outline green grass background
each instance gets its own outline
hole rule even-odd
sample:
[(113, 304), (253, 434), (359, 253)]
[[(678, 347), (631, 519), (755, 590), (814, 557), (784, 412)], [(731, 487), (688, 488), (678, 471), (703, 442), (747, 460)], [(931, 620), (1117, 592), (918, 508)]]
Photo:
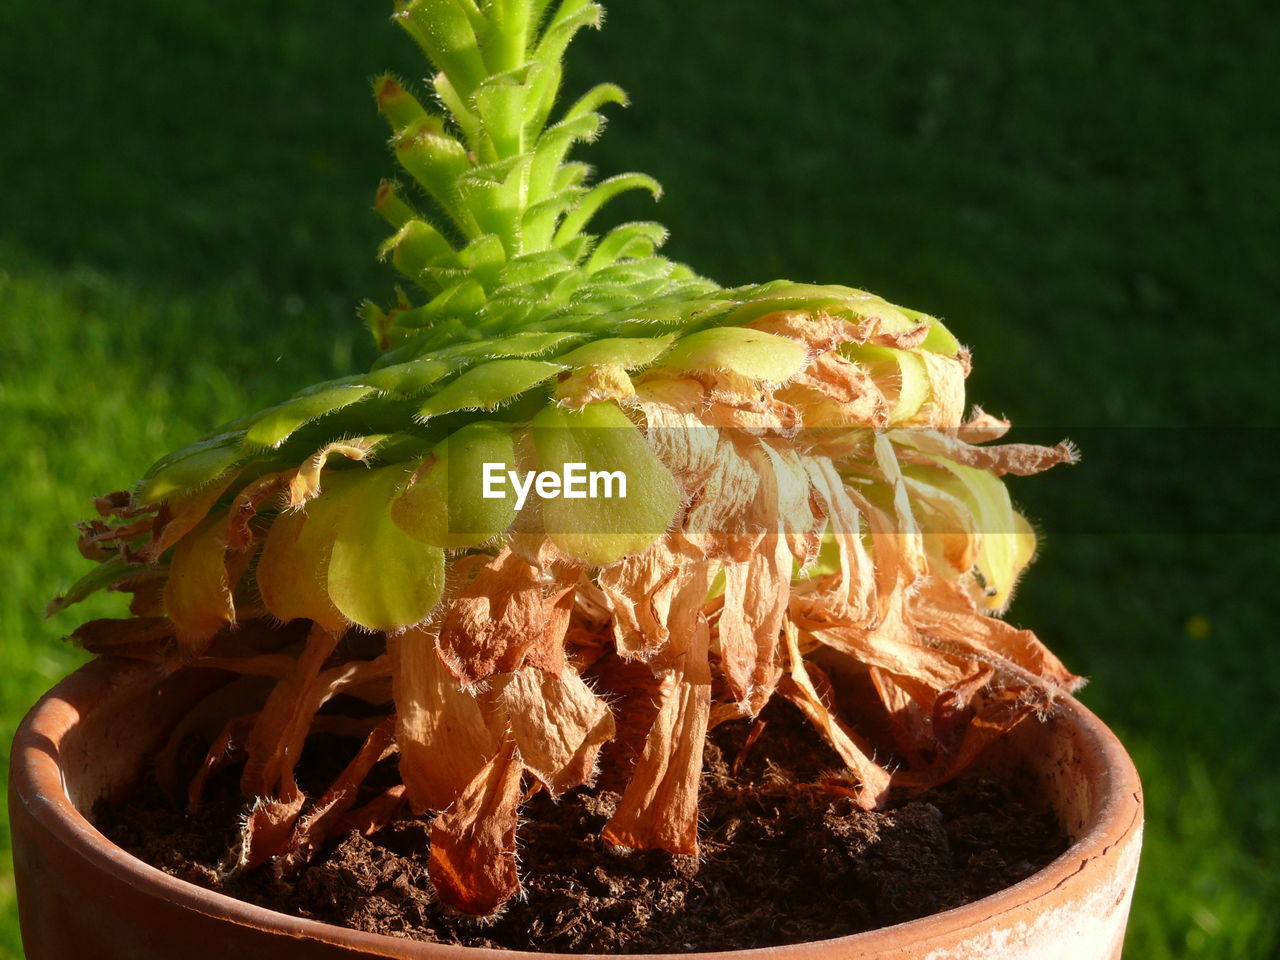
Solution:
[[(1128, 743), (1146, 781), (1150, 820), (1127, 957), (1270, 958), (1280, 946), (1278, 699), (1274, 442), (1280, 422), (1275, 356), (1280, 352), (1280, 7), (1268, 0), (1015, 2), (614, 0), (607, 30), (579, 41), (569, 85), (617, 79), (635, 98), (591, 155), (603, 174), (643, 168), (668, 187), (659, 215), (674, 229), (669, 252), (728, 284), (779, 277), (852, 283), (943, 316), (976, 353), (970, 397), (1050, 436), (1075, 433), (1086, 447), (1082, 466), (1015, 484), (1015, 494), (1046, 531), (1041, 554), (1012, 611), (1093, 682), (1082, 696)], [(45, 622), (44, 601), (82, 572), (71, 525), (90, 511), (89, 496), (128, 485), (153, 458), (226, 419), (370, 359), (373, 351), (352, 316), (360, 298), (387, 295), (391, 279), (371, 258), (384, 230), (369, 209), (372, 185), (392, 168), (364, 81), (385, 67), (420, 76), (412, 46), (384, 21), (379, 3), (296, 0), (131, 0), (66, 6), (24, 0), (0, 5), (0, 529), (4, 588), (0, 593), (0, 744), (38, 694), (80, 661), (61, 639), (82, 618), (115, 610), (105, 599)], [(21, 957), (5, 830), (0, 829), (0, 958)], [(641, 200), (619, 214), (651, 215)]]

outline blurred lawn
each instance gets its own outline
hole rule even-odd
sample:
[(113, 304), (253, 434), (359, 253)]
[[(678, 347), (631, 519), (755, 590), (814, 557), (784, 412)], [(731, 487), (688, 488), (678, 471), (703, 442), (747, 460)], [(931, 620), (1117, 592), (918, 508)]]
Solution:
[[(1268, 476), (1280, 417), (1274, 378), (1280, 296), (1280, 7), (1271, 2), (973, 4), (824, 0), (708, 2), (678, 7), (664, 0), (614, 0), (607, 31), (581, 40), (570, 84), (613, 78), (636, 99), (591, 156), (605, 174), (643, 168), (668, 187), (659, 215), (674, 231), (669, 251), (728, 284), (775, 277), (851, 283), (944, 316), (976, 352), (971, 398), (1045, 432), (1109, 437), (1078, 469), (1016, 484), (1015, 493), (1047, 531), (1040, 558), (1010, 617), (1034, 628), (1092, 683), (1083, 696), (1126, 740), (1145, 777), (1150, 821), (1128, 957), (1270, 958), (1279, 947), (1280, 775), (1272, 758), (1280, 735), (1280, 667), (1275, 646), (1276, 524), (1272, 489), (1232, 478)], [(27, 1), (0, 6), (0, 332), (0, 420), (6, 427), (0, 534), (9, 548), (0, 612), (0, 743), (37, 695), (78, 661), (60, 638), (84, 617), (108, 612), (109, 600), (44, 622), (43, 602), (82, 571), (70, 525), (90, 512), (89, 496), (127, 485), (156, 456), (223, 420), (372, 357), (352, 314), (359, 300), (391, 289), (370, 253), (384, 231), (367, 209), (376, 178), (391, 170), (364, 80), (386, 66), (417, 76), (412, 49), (367, 3), (121, 0), (66, 9)], [(0, 868), (0, 958), (21, 956), (7, 865)], [(1233, 445), (1202, 442), (1225, 427), (1244, 428)]]

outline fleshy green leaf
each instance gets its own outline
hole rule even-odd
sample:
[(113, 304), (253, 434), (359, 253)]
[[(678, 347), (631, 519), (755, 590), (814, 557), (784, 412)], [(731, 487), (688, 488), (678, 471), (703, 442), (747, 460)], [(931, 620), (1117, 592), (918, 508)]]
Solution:
[(671, 343), (671, 337), (637, 338), (609, 338), (592, 341), (556, 359), (569, 368), (605, 364), (613, 364), (628, 369), (647, 365), (658, 359)]
[(701, 331), (682, 338), (661, 360), (662, 365), (679, 369), (702, 370), (725, 369), (752, 379), (778, 383), (786, 381), (800, 372), (807, 358), (806, 348), (795, 340), (741, 327), (724, 327)]
[(615, 476), (614, 497), (604, 497), (603, 482), (597, 488), (598, 495), (572, 499), (564, 496), (542, 500), (544, 529), (562, 551), (589, 564), (603, 565), (643, 550), (665, 532), (680, 507), (680, 495), (675, 479), (653, 452), (639, 430), (613, 403), (593, 403), (576, 412), (550, 405), (533, 420), (533, 433), (540, 470), (565, 474), (565, 464), (579, 464), (586, 473), (621, 474), (625, 479), (626, 497), (619, 496)]
[(557, 374), (564, 368), (560, 365), (543, 361), (515, 358), (488, 362), (464, 373), (440, 390), (419, 408), (418, 417), (423, 420), (447, 412), (470, 409), (493, 410), (505, 402)]
[(211, 481), (244, 458), (243, 446), (244, 432), (238, 431), (219, 435), (184, 448), (158, 461), (140, 482), (137, 494), (138, 501), (145, 503), (159, 502), (178, 492), (200, 486)]
[(392, 520), (405, 532), (426, 544), (453, 549), (475, 546), (499, 535), (510, 526), (515, 516), (515, 496), (504, 487), (505, 497), (488, 499), (482, 495), (485, 464), (498, 464), (505, 473), (516, 463), (510, 424), (475, 423), (462, 427), (433, 450), (434, 461), (392, 506)]
[(348, 385), (291, 399), (258, 414), (249, 426), (246, 436), (247, 443), (257, 446), (274, 448), (278, 446), (300, 427), (313, 420), (357, 402), (375, 392), (375, 387), (360, 385)]
[(404, 465), (381, 468), (359, 477), (341, 496), (341, 513), (327, 569), (327, 591), (334, 605), (347, 619), (370, 630), (392, 631), (418, 623), (430, 614), (444, 589), (444, 552), (408, 535), (391, 520), (392, 503), (409, 476)]

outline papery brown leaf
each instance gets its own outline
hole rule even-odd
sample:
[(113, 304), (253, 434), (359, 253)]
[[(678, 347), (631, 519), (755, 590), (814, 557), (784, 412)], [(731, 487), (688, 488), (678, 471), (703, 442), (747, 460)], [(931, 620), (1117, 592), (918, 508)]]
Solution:
[(1029, 630), (1020, 630), (1001, 620), (979, 613), (971, 597), (959, 585), (937, 578), (931, 578), (924, 581), (911, 600), (912, 615), (919, 628), (935, 638), (957, 644), (960, 648), (995, 656), (1066, 692), (1074, 691), (1084, 683), (1083, 679), (1072, 674), (1052, 652)]
[(776, 489), (771, 481), (764, 490), (766, 477), (773, 481), (773, 468), (759, 444), (750, 441), (738, 443), (726, 438), (718, 447), (715, 469), (688, 509), (684, 526), (686, 537), (706, 555), (740, 561), (748, 559), (766, 531), (776, 530), (777, 498), (771, 495)]
[(833, 464), (824, 457), (804, 460), (816, 494), (825, 507), (828, 518), (828, 530), (835, 539), (840, 557), (840, 567), (836, 581), (838, 585), (834, 598), (834, 615), (849, 622), (860, 622), (875, 614), (876, 568), (863, 543), (861, 533), (862, 521), (858, 509)]
[(303, 649), (288, 674), (277, 682), (261, 711), (246, 744), (248, 758), (241, 780), (241, 791), (249, 796), (291, 800), (300, 793), (292, 774), (319, 703), (312, 705), (318, 697), (322, 667), (339, 643), (341, 635), (316, 625), (310, 631)]
[(601, 589), (585, 571), (579, 577), (575, 594), (574, 612), (581, 619), (597, 625), (607, 625), (610, 619), (610, 612), (607, 598)]
[(725, 584), (722, 609), (717, 628), (722, 670), (733, 698), (741, 703), (751, 704), (755, 687), (768, 679), (771, 667), (776, 657), (784, 618), (788, 607), (793, 559), (784, 537), (775, 534), (765, 538), (756, 554), (743, 563), (729, 563), (724, 566)]
[(525, 667), (511, 674), (502, 688), (500, 700), (507, 713), (512, 734), (525, 768), (544, 784), (553, 796), (592, 780), (600, 748), (615, 735), (615, 722), (606, 703), (590, 689), (576, 670), (568, 667), (555, 676), (534, 667)]
[(793, 437), (803, 424), (800, 412), (792, 405), (779, 398), (776, 392), (763, 389), (759, 382), (727, 370), (704, 370), (689, 375), (703, 385), (706, 395), (706, 405), (699, 415), (702, 423), (709, 427), (734, 429), (759, 437), (771, 436), (787, 438)]
[(884, 396), (872, 377), (860, 366), (835, 352), (818, 356), (795, 378), (777, 392), (777, 397), (799, 409), (807, 428), (863, 426), (881, 428), (888, 425), (889, 409)]
[(835, 715), (818, 688), (815, 678), (823, 676), (817, 668), (807, 666), (799, 650), (798, 631), (789, 623), (784, 631), (789, 662), (786, 675), (778, 687), (778, 692), (796, 705), (836, 751), (857, 780), (857, 795), (855, 799), (859, 806), (868, 810), (879, 808), (887, 801), (890, 773), (874, 761), (870, 750)]
[(928, 324), (922, 323), (909, 330), (900, 332), (878, 331), (869, 338), (869, 342), (877, 346), (888, 347), (903, 350), (916, 350), (927, 336), (930, 328)]
[(871, 541), (875, 580), (874, 607), (880, 617), (884, 615), (894, 593), (899, 587), (914, 584), (927, 567), (927, 558), (924, 554), (923, 539), (918, 533), (906, 535), (899, 533), (895, 518), (870, 503), (856, 487), (847, 484), (843, 490), (859, 514), (866, 520)]
[(76, 525), (81, 531), (77, 544), (81, 556), (86, 559), (100, 562), (110, 557), (118, 550), (128, 551), (129, 542), (148, 533), (152, 527), (152, 518), (144, 517), (118, 526), (111, 526), (99, 520), (92, 520)]
[(638, 849), (662, 849), (674, 854), (697, 855), (697, 809), (703, 750), (709, 721), (711, 680), (708, 662), (709, 627), (702, 611), (713, 565), (704, 561), (685, 564), (680, 573), (681, 585), (672, 605), (669, 623), (672, 637), (659, 659), (664, 667), (658, 712), (620, 802), (601, 835), (606, 843)]
[(384, 719), (370, 732), (357, 753), (308, 813), (297, 822), (286, 853), (284, 868), (286, 872), (308, 861), (326, 840), (340, 829), (346, 814), (355, 805), (361, 785), (377, 763), (395, 752), (396, 719), (393, 715)]
[(520, 888), (516, 864), (516, 832), (522, 769), (513, 740), (508, 740), (462, 792), (453, 806), (436, 817), (431, 832), (428, 872), (440, 900), (453, 908), (472, 915), (488, 915), (518, 893)]
[(225, 515), (220, 512), (208, 517), (178, 544), (174, 551), (164, 592), (164, 608), (175, 626), (178, 643), (189, 653), (198, 654), (224, 625), (236, 621), (226, 556), (225, 531)]
[(406, 802), (406, 788), (404, 784), (395, 784), (364, 805), (352, 811), (345, 816), (337, 831), (339, 834), (356, 833), (366, 836), (372, 836), (388, 826), (395, 821)]
[(149, 566), (108, 589), (132, 594), (128, 611), (135, 617), (144, 618), (165, 617), (164, 594), (168, 573), (168, 566)]
[(697, 800), (704, 742), (708, 726), (710, 703), (710, 685), (680, 681), (672, 671), (663, 684), (660, 708), (623, 798), (602, 834), (605, 843), (637, 849), (662, 849), (674, 854), (697, 855)]
[(296, 821), (306, 800), (305, 795), (299, 792), (284, 800), (275, 800), (264, 797), (257, 797), (243, 825), (234, 858), (234, 869), (242, 871), (252, 870), (285, 851)]
[(179, 542), (205, 519), (221, 497), (240, 475), (241, 470), (237, 468), (229, 471), (206, 484), (168, 498), (161, 506), (154, 520), (151, 540), (132, 553), (137, 562), (150, 563), (158, 559), (171, 547)]
[(838, 626), (809, 631), (809, 635), (819, 642), (870, 666), (876, 667), (897, 675), (911, 677), (921, 682), (932, 692), (926, 699), (930, 704), (939, 692), (965, 685), (982, 666), (971, 659), (924, 646), (920, 641), (909, 608), (905, 591), (900, 585), (889, 599), (882, 617), (876, 623), (863, 626)]
[(686, 377), (659, 376), (649, 375), (637, 383), (636, 404), (645, 416), (647, 439), (656, 456), (671, 470), (687, 495), (700, 488), (715, 467), (720, 432), (704, 423), (701, 416), (707, 404), (702, 384)]
[(964, 383), (967, 371), (960, 360), (943, 354), (922, 350), (919, 355), (925, 365), (930, 387), (930, 397), (919, 419), (922, 423), (939, 430), (955, 430), (961, 426), (965, 401), (965, 390)]
[(981, 447), (971, 445), (958, 438), (925, 429), (892, 431), (891, 438), (930, 457), (940, 458), (1002, 476), (1006, 475), (1027, 476), (1042, 472), (1060, 464), (1073, 464), (1079, 461), (1078, 451), (1069, 443), (1065, 442), (1049, 447), (1020, 443)]
[(1011, 426), (1010, 421), (995, 417), (985, 412), (979, 407), (974, 407), (969, 420), (960, 426), (956, 433), (958, 439), (969, 444), (980, 444), (999, 439), (1007, 433)]
[(611, 650), (592, 663), (585, 673), (586, 680), (596, 689), (607, 691), (616, 729), (614, 740), (607, 747), (608, 762), (601, 764), (597, 781), (598, 788), (620, 792), (625, 789), (628, 777), (644, 748), (649, 732), (658, 713), (661, 700), (661, 678), (656, 676), (648, 663), (635, 659), (626, 659)]
[(398, 716), (397, 737), (401, 754), (400, 771), (413, 806), (418, 811), (448, 808), (498, 751), (498, 739), (488, 724), (485, 708), (474, 693), (463, 689), (440, 660), (434, 635), (424, 628), (415, 628), (389, 640), (393, 666), (393, 689)]
[(528, 663), (556, 673), (563, 664), (563, 644), (579, 570), (566, 564), (541, 570), (506, 548), (496, 557), (483, 565), (471, 566), (472, 577), (446, 605), (440, 629), (439, 654), (451, 673), (466, 686), (473, 686), (498, 672), (511, 672)]
[(613, 615), (613, 626), (616, 648), (621, 656), (649, 659), (665, 646), (670, 636), (668, 624), (672, 603), (679, 586), (680, 571), (686, 565), (704, 559), (701, 551), (682, 535), (671, 533), (640, 554), (629, 557), (599, 572), (598, 583)]
[(73, 632), (70, 638), (88, 652), (97, 655), (121, 656), (159, 663), (173, 645), (175, 626), (167, 617), (134, 618), (124, 619), (100, 619), (84, 623)]
[(253, 545), (257, 539), (250, 525), (264, 504), (274, 499), (280, 499), (282, 506), (284, 498), (279, 496), (292, 480), (295, 471), (266, 474), (253, 481), (240, 490), (229, 509), (226, 539), (228, 551), (244, 551)]
[(113, 491), (106, 495), (94, 498), (93, 502), (96, 510), (101, 516), (106, 517), (115, 515), (124, 518), (136, 515), (140, 512), (151, 512), (154, 505), (134, 504), (131, 492), (127, 490)]
[(225, 670), (247, 676), (267, 677), (281, 680), (293, 674), (297, 668), (297, 659), (286, 654), (265, 654), (257, 656), (204, 656), (194, 660), (192, 665), (205, 668)]
[(847, 342), (862, 343), (879, 328), (878, 322), (854, 322), (839, 316), (821, 312), (813, 313), (798, 311), (777, 311), (746, 325), (750, 328), (800, 341), (817, 353), (830, 351)]
[[(894, 534), (896, 538), (895, 546), (897, 571), (901, 582), (908, 586), (913, 583), (927, 571), (927, 561), (923, 539), (913, 513), (910, 499), (893, 444), (888, 435), (882, 433), (876, 435), (874, 447), (876, 461), (886, 482), (891, 486), (895, 525)], [(886, 535), (881, 534), (876, 545), (877, 555)], [(873, 526), (873, 539), (877, 536)]]
[(635, 395), (635, 389), (624, 367), (617, 364), (595, 364), (572, 370), (561, 376), (556, 386), (555, 397), (558, 404), (569, 409), (578, 410), (594, 402), (623, 400)]
[(759, 521), (766, 524), (776, 515), (776, 526), (771, 528), (788, 538), (788, 542), (815, 529), (817, 522), (811, 503), (811, 485), (806, 468), (797, 452), (787, 444), (763, 443), (759, 446), (766, 456), (771, 468), (771, 477), (764, 478), (771, 489), (773, 503), (767, 506), (762, 503), (757, 506)]
[(165, 795), (176, 802), (183, 791), (184, 784), (193, 772), (180, 768), (184, 745), (193, 737), (204, 743), (211, 743), (219, 737), (230, 721), (237, 717), (256, 714), (269, 694), (271, 687), (270, 682), (257, 677), (239, 677), (213, 689), (187, 712), (175, 726), (154, 759), (156, 778)]
[(223, 729), (210, 745), (202, 762), (189, 784), (187, 790), (187, 808), (189, 812), (197, 812), (202, 804), (204, 788), (210, 777), (233, 761), (242, 750), (258, 714), (254, 713), (231, 718)]

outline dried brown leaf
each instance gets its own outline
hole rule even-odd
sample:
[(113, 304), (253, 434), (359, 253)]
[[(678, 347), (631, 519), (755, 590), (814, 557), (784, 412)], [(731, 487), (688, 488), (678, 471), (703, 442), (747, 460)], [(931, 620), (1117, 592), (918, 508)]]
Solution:
[(462, 689), (440, 659), (434, 635), (422, 628), (415, 628), (389, 640), (393, 666), (393, 686), (398, 719), (397, 736), (401, 754), (400, 769), (411, 801), (416, 810), (439, 810), (450, 806), (498, 750), (498, 739), (490, 729), (484, 706), (473, 692)]
[(800, 651), (798, 631), (789, 623), (784, 632), (788, 657), (787, 673), (777, 691), (796, 705), (836, 751), (857, 780), (855, 801), (864, 809), (875, 809), (887, 802), (890, 773), (874, 761), (870, 748), (856, 737), (835, 714), (819, 685), (830, 688), (820, 670), (805, 663)]
[(590, 689), (576, 670), (569, 668), (554, 676), (534, 667), (524, 667), (509, 676), (500, 694), (521, 759), (527, 769), (544, 784), (553, 796), (592, 780), (599, 751), (615, 735), (615, 722), (606, 703)]
[(717, 624), (718, 643), (722, 670), (732, 698), (750, 707), (753, 703), (757, 687), (770, 679), (789, 599), (793, 559), (784, 537), (772, 535), (765, 538), (756, 554), (745, 562), (725, 564), (724, 568), (725, 584), (722, 609)]
[(516, 864), (516, 834), (522, 767), (513, 741), (508, 740), (465, 788), (453, 806), (439, 815), (432, 825), (428, 871), (438, 897), (446, 904), (467, 914), (488, 915), (518, 893), (520, 888)]
[(1060, 464), (1072, 464), (1078, 462), (1078, 452), (1070, 443), (1064, 442), (1052, 447), (1021, 443), (1007, 444), (985, 447), (974, 446), (958, 438), (931, 430), (911, 429), (890, 433), (893, 440), (931, 457), (944, 459), (967, 466), (989, 471), (998, 476), (1008, 475), (1026, 476), (1038, 473)]
[(530, 563), (506, 547), (500, 554), (485, 563), (454, 565), (471, 577), (445, 606), (439, 637), (440, 656), (452, 674), (466, 686), (474, 686), (496, 673), (513, 672), (528, 663), (556, 673), (563, 664), (563, 643), (580, 571), (567, 563), (543, 568)]
[(261, 711), (246, 744), (248, 758), (241, 780), (241, 791), (249, 796), (290, 800), (300, 793), (293, 774), (314, 715), (321, 703), (316, 703), (322, 686), (321, 669), (341, 639), (341, 634), (328, 631), (317, 625), (312, 628), (301, 652), (288, 673), (277, 682)]
[(324, 842), (341, 828), (345, 815), (355, 805), (361, 785), (377, 763), (395, 752), (396, 717), (390, 716), (379, 723), (368, 735), (357, 753), (308, 813), (298, 821), (288, 845), (284, 866), (286, 872), (309, 860)]
[(616, 647), (620, 656), (650, 659), (667, 644), (670, 634), (668, 622), (674, 596), (680, 585), (680, 571), (686, 565), (704, 559), (701, 551), (682, 535), (671, 533), (642, 553), (628, 557), (600, 572), (598, 584), (613, 616), (613, 627)]
[(663, 849), (675, 854), (697, 855), (697, 809), (703, 750), (708, 725), (711, 699), (711, 680), (708, 660), (709, 628), (702, 608), (710, 581), (712, 565), (706, 562), (685, 563), (681, 571), (681, 585), (672, 605), (670, 618), (671, 640), (660, 659), (663, 667), (660, 705), (642, 752), (616, 810), (601, 835), (607, 843), (638, 849)]

